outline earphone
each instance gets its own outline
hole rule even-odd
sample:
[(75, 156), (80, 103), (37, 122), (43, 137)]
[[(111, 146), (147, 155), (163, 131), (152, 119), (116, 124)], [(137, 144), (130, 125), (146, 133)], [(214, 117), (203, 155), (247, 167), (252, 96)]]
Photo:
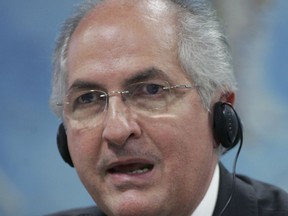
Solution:
[(69, 151), (68, 146), (66, 131), (63, 123), (61, 123), (58, 128), (57, 139), (57, 144), (59, 152), (63, 160), (67, 163), (72, 167), (74, 167)]
[(236, 185), (236, 168), (238, 159), (242, 148), (243, 140), (243, 130), (241, 121), (236, 111), (231, 104), (227, 103), (218, 102), (214, 105), (213, 122), (213, 127), (214, 139), (224, 147), (228, 150), (234, 147), (238, 143), (240, 143), (236, 155), (234, 159), (232, 175), (232, 186), (229, 198), (220, 212), (218, 216), (222, 216), (228, 207), (233, 197)]
[(240, 139), (242, 139), (243, 134), (242, 133), (242, 125), (239, 117), (236, 111), (231, 104), (223, 102), (218, 102), (214, 105), (213, 116), (213, 129), (214, 139), (225, 148), (229, 150), (239, 143)]
[[(224, 148), (229, 149), (233, 148), (242, 138), (242, 127), (240, 119), (237, 114), (235, 110), (231, 104), (223, 102), (218, 102), (214, 105), (213, 116), (213, 127), (212, 125), (214, 137), (217, 143), (221, 144)], [(68, 146), (67, 140), (66, 133), (63, 123), (60, 123), (58, 130), (57, 139), (57, 143), (58, 149), (63, 160), (67, 163), (72, 167), (74, 167), (69, 151)]]

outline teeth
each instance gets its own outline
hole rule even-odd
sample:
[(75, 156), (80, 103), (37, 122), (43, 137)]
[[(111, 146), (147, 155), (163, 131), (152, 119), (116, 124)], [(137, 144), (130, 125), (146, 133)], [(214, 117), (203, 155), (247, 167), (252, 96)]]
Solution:
[(155, 165), (149, 164), (138, 164), (134, 163), (136, 164), (120, 165), (118, 165), (109, 169), (108, 170), (109, 173), (114, 174), (123, 174), (138, 175), (146, 173), (152, 170), (154, 166)]
[(147, 168), (143, 168), (145, 169), (141, 169), (130, 171), (129, 170), (128, 174), (141, 174), (149, 171), (149, 169)]

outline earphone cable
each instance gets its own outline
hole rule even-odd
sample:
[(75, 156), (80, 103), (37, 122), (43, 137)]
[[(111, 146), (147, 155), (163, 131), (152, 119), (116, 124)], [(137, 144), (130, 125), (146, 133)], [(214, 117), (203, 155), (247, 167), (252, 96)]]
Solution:
[[(240, 119), (237, 114), (235, 111), (235, 113), (237, 118), (239, 122), (240, 138), (240, 143), (236, 154), (235, 157), (233, 165), (232, 180), (232, 186), (230, 195), (225, 205), (221, 211), (219, 215), (220, 216), (222, 216), (224, 212), (225, 212), (231, 201), (233, 197), (236, 185), (236, 172), (237, 162), (242, 148), (243, 140), (243, 132), (242, 125)], [(233, 106), (232, 109), (234, 109)]]

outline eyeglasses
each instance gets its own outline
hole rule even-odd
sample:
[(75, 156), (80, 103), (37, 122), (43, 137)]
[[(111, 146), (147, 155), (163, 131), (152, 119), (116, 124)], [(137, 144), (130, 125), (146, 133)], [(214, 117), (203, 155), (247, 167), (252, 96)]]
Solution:
[(153, 80), (151, 81), (134, 83), (129, 85), (122, 91), (114, 91), (107, 93), (101, 90), (89, 89), (77, 89), (70, 92), (66, 97), (66, 101), (63, 103), (58, 103), (57, 106), (64, 106), (64, 111), (67, 116), (74, 120), (78, 121), (82, 126), (91, 125), (92, 122), (99, 123), (104, 116), (104, 112), (108, 109), (109, 101), (109, 97), (117, 95), (121, 95), (123, 102), (130, 108), (136, 111), (145, 113), (151, 115), (165, 111), (172, 102), (181, 95), (181, 90), (194, 88), (197, 86), (189, 84), (171, 85), (166, 81), (160, 80)]

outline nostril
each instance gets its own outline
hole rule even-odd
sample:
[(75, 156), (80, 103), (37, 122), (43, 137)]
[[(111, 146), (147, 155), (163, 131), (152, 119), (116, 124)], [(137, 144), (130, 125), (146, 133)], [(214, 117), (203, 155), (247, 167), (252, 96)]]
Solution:
[(106, 140), (109, 144), (110, 146), (119, 147), (123, 147), (128, 140), (132, 138), (137, 138), (141, 135), (141, 130), (138, 124), (132, 120), (129, 121), (127, 118), (121, 117), (117, 117), (119, 118), (111, 118), (106, 120), (104, 127), (102, 136), (104, 140)]

